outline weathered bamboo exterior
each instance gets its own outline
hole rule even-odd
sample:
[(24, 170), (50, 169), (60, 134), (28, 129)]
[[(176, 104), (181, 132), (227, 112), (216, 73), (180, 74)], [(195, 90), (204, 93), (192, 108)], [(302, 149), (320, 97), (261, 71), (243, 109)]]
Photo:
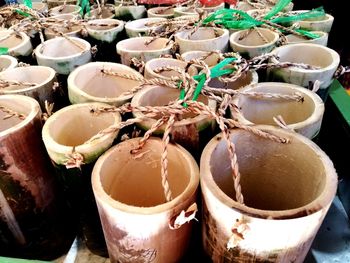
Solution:
[(22, 95), (1, 95), (0, 100), (0, 185), (0, 254), (17, 257), (40, 259), (53, 259), (68, 249), (74, 237), (74, 233), (67, 221), (67, 216), (64, 212), (66, 208), (59, 203), (59, 195), (56, 188), (54, 172), (41, 139), (41, 130), (42, 126), (40, 105), (33, 99)]
[(288, 144), (276, 143), (242, 130), (231, 130), (231, 140), (235, 145), (241, 179), (241, 185), (245, 206), (235, 201), (235, 192), (226, 143), (221, 134), (214, 137), (204, 149), (201, 160), (201, 185), (203, 200), (203, 243), (206, 252), (214, 262), (303, 262), (305, 257), (335, 195), (337, 187), (337, 175), (331, 161), (319, 147), (307, 138), (296, 133), (269, 126), (257, 126), (261, 129), (290, 140)]
[(112, 148), (99, 158), (92, 173), (92, 184), (103, 227), (111, 262), (178, 262), (185, 253), (191, 233), (192, 222), (185, 223), (176, 229), (171, 229), (172, 222), (182, 211), (186, 211), (196, 200), (196, 193), (199, 182), (199, 171), (198, 166), (192, 156), (181, 146), (173, 144), (168, 144), (168, 183), (174, 198), (167, 203), (161, 181), (161, 165), (162, 143), (160, 139), (153, 138), (149, 139), (141, 151), (134, 155), (129, 152), (137, 147), (140, 138), (135, 138), (120, 143)]

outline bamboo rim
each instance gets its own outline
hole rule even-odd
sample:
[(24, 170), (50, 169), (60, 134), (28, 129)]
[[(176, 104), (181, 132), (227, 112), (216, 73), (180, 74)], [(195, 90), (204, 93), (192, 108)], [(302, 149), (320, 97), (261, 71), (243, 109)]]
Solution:
[[(305, 100), (305, 96), (312, 104), (313, 108), (311, 112), (307, 118), (302, 121), (291, 123), (287, 123), (288, 127), (294, 130), (297, 130), (302, 128), (313, 124), (321, 120), (323, 116), (325, 108), (324, 104), (321, 98), (315, 93), (309, 90), (299, 86), (292, 84), (287, 83), (269, 82), (263, 82), (261, 83), (253, 84), (241, 89), (242, 92), (253, 92), (260, 89), (267, 88), (278, 89), (282, 87), (287, 90), (292, 94), (296, 92), (301, 93)], [(244, 113), (240, 111), (236, 113), (231, 112), (231, 115), (237, 118), (239, 122), (249, 125), (257, 125), (245, 117)], [(241, 98), (245, 98), (241, 95), (234, 98), (232, 102), (239, 107), (241, 106), (240, 101)], [(274, 101), (269, 101), (270, 105)], [(278, 90), (276, 93), (280, 93)]]
[[(8, 94), (21, 92), (34, 90), (39, 88), (47, 84), (55, 78), (56, 74), (55, 70), (49, 67), (43, 66), (30, 66), (26, 67), (19, 67), (7, 70), (3, 72), (0, 72), (0, 79), (6, 81), (6, 80), (5, 76), (12, 75), (17, 75), (20, 77), (22, 76), (23, 72), (28, 71), (30, 76), (37, 73), (40, 77), (42, 75), (43, 71), (45, 71), (49, 73), (49, 74), (45, 79), (38, 83), (35, 83), (35, 85), (24, 88), (18, 89), (10, 89), (12, 90), (2, 89), (1, 91)], [(17, 79), (10, 78), (9, 81), (13, 80), (18, 81)]]
[[(200, 131), (210, 125), (213, 121), (205, 115), (197, 115), (190, 118), (186, 118), (175, 122), (173, 127), (179, 127), (189, 125), (194, 123), (199, 131)], [(144, 96), (145, 96), (149, 93), (155, 92), (158, 89), (167, 89), (170, 91), (178, 91), (169, 87), (154, 85), (147, 85), (141, 90), (136, 93), (132, 99), (131, 104), (132, 107), (141, 106), (145, 106), (142, 102)], [(147, 130), (151, 128), (153, 124), (157, 121), (155, 118), (147, 118), (139, 124)], [(207, 103), (210, 108), (215, 109), (216, 107), (216, 101), (208, 99)], [(133, 114), (135, 118), (143, 118), (145, 114), (136, 110)], [(157, 131), (163, 133), (166, 125), (165, 124), (160, 127)]]
[[(178, 144), (169, 144), (168, 146), (170, 151), (175, 150), (176, 154), (180, 154), (188, 166), (189, 172), (189, 181), (185, 189), (180, 194), (170, 201), (162, 204), (149, 207), (139, 207), (125, 204), (112, 198), (109, 194), (107, 194), (102, 184), (100, 176), (101, 169), (103, 169), (104, 163), (110, 158), (114, 158), (115, 154), (120, 154), (124, 147), (126, 152), (130, 154), (130, 150), (137, 148), (138, 142), (141, 138), (134, 138), (116, 145), (107, 151), (97, 160), (92, 173), (92, 184), (95, 196), (101, 199), (108, 204), (108, 206), (126, 213), (147, 215), (158, 214), (171, 210), (181, 205), (182, 202), (192, 197), (195, 193), (199, 183), (199, 168), (191, 154)], [(150, 138), (145, 146), (147, 149), (148, 145), (152, 150), (155, 147), (161, 147), (161, 139), (157, 138)], [(156, 144), (158, 146), (150, 146), (152, 144)], [(146, 150), (143, 154), (147, 155)]]
[[(202, 153), (201, 162), (201, 187), (206, 189), (212, 193), (215, 197), (229, 208), (231, 208), (241, 213), (252, 217), (270, 220), (290, 219), (304, 217), (319, 211), (330, 205), (336, 193), (337, 185), (337, 175), (332, 162), (329, 158), (317, 145), (307, 138), (299, 134), (271, 126), (261, 125), (257, 125), (256, 128), (290, 139), (291, 143), (296, 142), (301, 143), (307, 147), (315, 153), (315, 157), (318, 157), (323, 166), (325, 177), (325, 184), (320, 194), (315, 199), (304, 206), (292, 209), (282, 210), (264, 210), (251, 207), (241, 204), (231, 198), (223, 192), (214, 180), (211, 171), (211, 157), (217, 146), (220, 142), (223, 135), (219, 134), (212, 139), (207, 145)], [(239, 133), (247, 133), (246, 131), (240, 130), (231, 130), (231, 137)], [(243, 193), (245, 189), (242, 187)]]
[(17, 123), (11, 127), (6, 129), (2, 131), (0, 131), (0, 138), (2, 138), (11, 134), (18, 131), (26, 126), (31, 122), (39, 115), (41, 114), (41, 110), (39, 105), (37, 101), (34, 99), (30, 97), (22, 95), (12, 94), (8, 94), (10, 95), (1, 95), (0, 98), (0, 105), (2, 105), (2, 107), (5, 102), (8, 106), (6, 107), (11, 107), (11, 110), (18, 112), (19, 110), (12, 108), (13, 105), (16, 108), (20, 108), (22, 109), (20, 113), (25, 115), (25, 119)]
[[(305, 52), (302, 59), (310, 54), (310, 50), (316, 52), (312, 55), (318, 58), (323, 54), (327, 56), (330, 61), (327, 63), (328, 65), (319, 69), (306, 69), (295, 67), (280, 70), (285, 70), (298, 72), (305, 73), (321, 73), (325, 71), (332, 70), (332, 69), (336, 70), (340, 62), (340, 58), (338, 53), (332, 49), (321, 45), (310, 43), (294, 43), (296, 44), (291, 44), (279, 47), (270, 52), (280, 58), (282, 57), (281, 52), (286, 53), (287, 51), (290, 55), (291, 53), (300, 54), (301, 50), (305, 51), (306, 48), (309, 49), (309, 52)], [(271, 61), (274, 63), (278, 63), (279, 60), (272, 56)], [(306, 61), (288, 61), (291, 62), (303, 63)], [(307, 63), (305, 64), (311, 64)]]
[[(134, 70), (129, 67), (122, 64), (109, 62), (91, 62), (77, 68), (71, 73), (69, 75), (67, 79), (68, 87), (69, 97), (73, 96), (72, 92), (75, 92), (74, 96), (80, 96), (88, 100), (98, 102), (116, 104), (114, 103), (120, 104), (132, 98), (133, 94), (126, 95), (122, 96), (119, 95), (115, 97), (100, 97), (94, 96), (82, 90), (82, 88), (77, 86), (76, 80), (82, 73), (84, 76), (84, 71), (92, 68), (96, 68), (96, 73), (98, 73), (105, 68), (109, 68), (114, 71), (122, 70), (128, 74), (133, 74), (137, 77), (144, 78), (141, 74)], [(130, 91), (131, 89), (134, 87), (130, 87)], [(141, 85), (141, 83), (138, 84)]]

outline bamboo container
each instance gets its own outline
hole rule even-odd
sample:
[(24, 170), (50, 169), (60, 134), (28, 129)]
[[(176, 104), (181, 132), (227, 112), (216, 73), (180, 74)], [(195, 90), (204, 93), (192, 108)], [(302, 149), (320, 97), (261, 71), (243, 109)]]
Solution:
[(118, 130), (114, 130), (95, 139), (91, 139), (101, 131), (119, 123), (121, 121), (121, 117), (119, 113), (106, 113), (98, 115), (91, 114), (91, 109), (97, 107), (105, 107), (109, 104), (97, 103), (84, 103), (68, 106), (56, 112), (48, 118), (43, 128), (42, 137), (47, 151), (55, 167), (56, 172), (60, 180), (61, 185), (64, 190), (64, 195), (70, 205), (71, 211), (72, 221), (78, 221), (81, 234), (88, 248), (96, 254), (106, 256), (107, 253), (105, 243), (91, 186), (91, 172), (97, 158), (107, 150), (112, 144), (118, 134)]
[(154, 17), (158, 17), (165, 18), (169, 19), (174, 17), (174, 8), (164, 7), (161, 6), (157, 7), (149, 8), (147, 11), (147, 15), (149, 18)]
[(117, 38), (118, 34), (124, 29), (124, 22), (119, 20), (113, 19), (96, 19), (94, 20), (90, 20), (87, 25), (86, 28), (89, 35), (91, 37), (99, 41), (110, 43), (114, 42)]
[(311, 33), (319, 35), (319, 37), (314, 39), (309, 39), (296, 35), (292, 34), (286, 35), (287, 43), (288, 44), (303, 43), (307, 43), (318, 44), (323, 46), (327, 46), (328, 42), (328, 33), (320, 31), (311, 31)]
[(5, 94), (16, 94), (25, 95), (33, 98), (37, 100), (44, 111), (45, 108), (45, 101), (48, 101), (49, 103), (53, 103), (55, 98), (60, 96), (58, 87), (56, 91), (54, 89), (54, 83), (57, 81), (56, 76), (56, 72), (52, 68), (43, 66), (29, 66), (27, 67), (21, 67), (10, 69), (0, 73), (0, 80), (5, 81), (9, 81), (9, 85), (6, 87), (1, 89), (0, 93)]
[(201, 27), (194, 33), (190, 30), (186, 30), (179, 32), (175, 34), (175, 41), (179, 46), (180, 54), (190, 51), (196, 50), (201, 51), (208, 51), (219, 50), (222, 52), (226, 52), (228, 49), (229, 31), (226, 29), (205, 27)]
[(33, 49), (31, 43), (30, 39), (25, 33), (21, 32), (18, 33), (18, 36), (13, 30), (7, 29), (3, 29), (1, 30), (0, 31), (0, 46), (6, 48), (8, 48), (8, 53), (16, 57), (25, 57), (29, 56), (32, 52)]
[(151, 37), (137, 37), (133, 38), (127, 39), (121, 41), (117, 43), (116, 48), (117, 52), (120, 56), (121, 60), (121, 63), (125, 65), (130, 66), (132, 58), (136, 58), (142, 61), (146, 62), (154, 58), (158, 58), (160, 56), (164, 54), (171, 54), (171, 50), (173, 46), (173, 41), (170, 41), (166, 38), (158, 38), (149, 44), (146, 43), (153, 38)]
[[(158, 68), (163, 67), (170, 66), (174, 66), (185, 70), (188, 64), (188, 63), (180, 60), (169, 58), (156, 58), (147, 62), (145, 65), (144, 75), (146, 79), (159, 78), (170, 80), (172, 79), (170, 78), (174, 76), (179, 78), (181, 74), (179, 72), (172, 70), (168, 70), (160, 72), (159, 73), (154, 71)], [(188, 71), (188, 73), (192, 76), (199, 74), (197, 68), (193, 66), (189, 66)]]
[(112, 262), (179, 262), (186, 250), (191, 233), (192, 222), (186, 222), (182, 225), (174, 228), (173, 221), (182, 212), (188, 211), (188, 208), (193, 206), (196, 200), (196, 193), (199, 182), (199, 172), (197, 164), (191, 155), (183, 148), (176, 144), (168, 144), (168, 182), (174, 198), (167, 202), (164, 196), (161, 180), (161, 161), (162, 143), (160, 139), (150, 138), (140, 153), (134, 156), (129, 152), (138, 146), (139, 137), (119, 143), (98, 159), (92, 173), (92, 184), (108, 248), (109, 255)]
[(127, 92), (140, 85), (140, 82), (119, 77), (107, 75), (101, 72), (102, 69), (108, 69), (114, 72), (129, 74), (142, 78), (142, 75), (136, 71), (122, 64), (105, 62), (92, 62), (79, 67), (70, 74), (67, 80), (68, 84), (68, 94), (70, 102), (73, 104), (88, 102), (102, 102), (117, 106), (120, 106), (131, 99), (134, 95), (131, 93), (127, 94)]
[(113, 19), (115, 16), (115, 6), (111, 4), (105, 4), (103, 7), (102, 5), (100, 10), (98, 7), (99, 6), (94, 5), (90, 12), (85, 14), (85, 19)]
[(64, 27), (61, 25), (55, 25), (45, 28), (44, 33), (46, 41), (47, 40), (54, 38), (59, 37), (59, 36), (55, 31), (65, 34), (65, 36), (72, 37), (80, 37), (81, 35), (81, 31), (83, 30), (83, 26), (79, 25), (74, 25), (70, 27)]
[(86, 41), (82, 39), (74, 37), (70, 37), (67, 39), (63, 37), (57, 37), (46, 41), (38, 46), (35, 50), (35, 54), (38, 65), (47, 66), (53, 68), (58, 73), (63, 75), (67, 75), (77, 67), (84, 64), (89, 62), (91, 59), (91, 45)]
[(258, 83), (258, 79), (259, 79), (258, 75), (256, 71), (251, 70), (242, 74), (237, 80), (230, 82), (225, 82), (221, 81), (217, 78), (210, 81), (209, 80), (208, 86), (210, 87), (224, 89), (238, 90), (250, 85), (252, 85)]
[[(250, 58), (264, 54), (269, 52), (276, 47), (276, 44), (279, 38), (279, 34), (268, 29), (262, 28), (257, 29), (249, 30), (251, 29), (241, 30), (233, 33), (230, 37), (230, 44), (233, 51), (238, 52), (243, 56)], [(267, 40), (267, 42), (264, 41)]]
[(234, 187), (226, 143), (221, 134), (213, 138), (204, 149), (201, 159), (200, 171), (203, 202), (203, 242), (206, 253), (210, 256), (213, 262), (291, 262), (302, 263), (336, 193), (337, 185), (337, 175), (332, 163), (323, 151), (315, 144), (305, 137), (295, 133), (270, 126), (257, 126), (264, 130), (291, 140), (289, 144), (282, 144), (265, 139), (239, 129), (231, 130), (230, 140), (235, 144), (241, 178), (240, 182), (245, 205), (236, 202)]
[[(334, 17), (333, 16), (329, 14), (325, 14), (324, 16), (311, 18), (299, 21), (297, 23), (300, 27), (302, 29), (310, 31), (322, 31), (328, 33), (330, 32), (334, 21)], [(300, 10), (296, 11), (296, 15), (297, 14), (308, 12), (310, 10)]]
[[(236, 9), (241, 10), (246, 12), (251, 10), (256, 9), (256, 7), (252, 5), (251, 6), (248, 2), (242, 1), (238, 1), (236, 5), (230, 5), (231, 10), (232, 9)], [(281, 11), (284, 12), (288, 12), (293, 10), (294, 6), (295, 5), (291, 2)], [(268, 8), (272, 8), (273, 6), (274, 5), (270, 5), (266, 7)]]
[(49, 14), (50, 16), (54, 16), (64, 14), (68, 14), (79, 15), (80, 11), (81, 11), (81, 7), (77, 5), (65, 4), (67, 5), (62, 5), (54, 7), (50, 9)]
[(124, 21), (129, 21), (143, 18), (146, 14), (146, 7), (143, 5), (136, 5), (131, 1), (126, 1), (114, 0), (115, 6), (115, 14), (116, 18), (117, 18)]
[(88, 40), (91, 46), (97, 46), (97, 52), (92, 60), (97, 61), (104, 61), (117, 62), (117, 56), (113, 56), (111, 52), (115, 49), (116, 44), (119, 40), (123, 38), (124, 22), (116, 19), (95, 19), (89, 20), (85, 28), (89, 35)]
[(190, 51), (183, 53), (181, 56), (184, 61), (188, 62), (192, 60), (193, 59), (200, 59), (204, 61), (209, 67), (213, 67), (214, 66), (220, 62), (220, 57), (218, 53), (213, 53), (209, 51)]
[(197, 10), (199, 10), (208, 14), (224, 8), (225, 7), (225, 3), (221, 3), (221, 4), (214, 6), (199, 6), (194, 8), (194, 7), (181, 6), (174, 8), (174, 16), (176, 17), (188, 15), (196, 15), (198, 14)]
[(297, 44), (292, 44), (279, 47), (272, 51), (279, 59), (273, 58), (270, 60), (273, 62), (284, 62), (303, 63), (312, 66), (319, 67), (315, 69), (307, 69), (292, 67), (276, 69), (272, 69), (268, 71), (269, 75), (269, 80), (274, 81), (281, 81), (294, 84), (305, 87), (309, 87), (310, 83), (314, 83), (316, 80), (320, 80), (320, 89), (324, 90), (329, 87), (333, 80), (334, 73), (337, 69), (340, 62), (340, 58), (337, 52), (329, 48), (316, 44), (301, 43)]
[(46, 1), (49, 9), (53, 8), (57, 6), (60, 6), (64, 4), (75, 5), (77, 4), (77, 0), (48, 0)]
[(302, 87), (286, 83), (262, 82), (242, 89), (242, 92), (257, 92), (277, 94), (290, 95), (300, 94), (303, 98), (300, 102), (293, 100), (289, 100), (277, 98), (273, 99), (269, 98), (257, 98), (244, 95), (239, 95), (232, 101), (241, 110), (238, 112), (234, 110), (231, 113), (232, 118), (236, 119), (242, 123), (247, 125), (258, 124), (272, 125), (277, 126), (273, 119), (274, 117), (281, 116), (289, 128), (305, 136), (310, 139), (316, 137), (320, 130), (324, 112), (324, 104), (320, 97), (313, 92)]
[(127, 22), (125, 25), (125, 28), (127, 36), (131, 38), (134, 37), (149, 36), (150, 32), (154, 30), (158, 30), (163, 26), (155, 25), (153, 26), (148, 24), (158, 22), (167, 21), (166, 18), (142, 18), (144, 19), (139, 19)]
[(20, 95), (0, 95), (0, 102), (0, 192), (0, 254), (6, 256), (41, 259), (53, 259), (59, 256), (67, 250), (74, 238), (75, 234), (72, 224), (68, 222), (70, 217), (65, 213), (66, 208), (62, 204), (57, 191), (53, 171), (41, 139), (41, 111), (39, 105), (34, 99)]
[(7, 55), (1, 55), (0, 58), (0, 72), (6, 71), (6, 70), (15, 68), (16, 66), (17, 68), (18, 63), (17, 59), (11, 56)]
[[(212, 138), (215, 122), (215, 121), (204, 115), (185, 114), (187, 115), (181, 116), (182, 119), (175, 121), (171, 134), (172, 140), (186, 148), (197, 160), (199, 160), (201, 151), (207, 143)], [(158, 106), (167, 105), (171, 102), (179, 98), (180, 93), (179, 90), (163, 86), (149, 85), (136, 93), (132, 99), (131, 104), (133, 106)], [(148, 118), (136, 124), (143, 130), (149, 130), (159, 117), (155, 118)], [(216, 107), (216, 102), (200, 95), (198, 101), (202, 102), (214, 110)], [(164, 134), (165, 125), (163, 125), (158, 129), (156, 130), (154, 134)], [(144, 117), (142, 112), (135, 111), (133, 114), (135, 118)]]
[(46, 13), (48, 11), (48, 7), (46, 3), (40, 2), (32, 2), (32, 8), (37, 11), (42, 13)]

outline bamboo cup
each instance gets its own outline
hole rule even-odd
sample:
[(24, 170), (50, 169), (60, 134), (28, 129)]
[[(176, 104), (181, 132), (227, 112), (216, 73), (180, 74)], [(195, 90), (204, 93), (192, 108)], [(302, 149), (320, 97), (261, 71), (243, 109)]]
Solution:
[(300, 101), (277, 98), (264, 98), (252, 97), (245, 95), (239, 95), (232, 102), (240, 109), (239, 111), (231, 110), (231, 116), (246, 125), (259, 124), (272, 125), (277, 126), (277, 125), (273, 118), (281, 116), (289, 129), (293, 130), (311, 139), (317, 136), (320, 130), (322, 122), (325, 107), (323, 102), (319, 96), (315, 93), (302, 87), (286, 83), (262, 82), (242, 89), (242, 92), (257, 92), (287, 95), (294, 95), (299, 94), (302, 98)]
[(183, 148), (176, 144), (168, 144), (168, 180), (173, 199), (167, 202), (164, 195), (164, 191), (162, 187), (161, 166), (162, 143), (160, 139), (150, 138), (140, 152), (134, 155), (129, 152), (137, 147), (140, 138), (135, 138), (120, 143), (112, 148), (99, 158), (94, 167), (92, 175), (92, 185), (98, 207), (111, 262), (179, 262), (186, 250), (191, 233), (192, 222), (188, 222), (175, 226), (174, 221), (182, 211), (187, 211), (195, 202), (197, 189), (199, 182), (199, 172), (197, 164), (191, 155)]
[(302, 135), (270, 126), (257, 126), (263, 130), (290, 140), (287, 144), (277, 143), (240, 129), (231, 130), (230, 140), (235, 144), (241, 178), (240, 183), (245, 206), (236, 201), (230, 162), (226, 142), (220, 133), (208, 143), (202, 154), (200, 168), (201, 174), (201, 185), (203, 200), (203, 242), (205, 251), (211, 258), (213, 262), (291, 262), (302, 263), (336, 193), (337, 185), (337, 175), (332, 163), (323, 151), (314, 143)]
[(20, 95), (0, 95), (0, 102), (0, 207), (0, 254), (6, 256), (41, 259), (53, 259), (59, 256), (67, 250), (73, 240), (75, 233), (69, 221), (70, 216), (65, 213), (66, 208), (62, 204), (56, 187), (54, 173), (41, 139), (41, 130), (42, 126), (40, 105), (32, 98)]

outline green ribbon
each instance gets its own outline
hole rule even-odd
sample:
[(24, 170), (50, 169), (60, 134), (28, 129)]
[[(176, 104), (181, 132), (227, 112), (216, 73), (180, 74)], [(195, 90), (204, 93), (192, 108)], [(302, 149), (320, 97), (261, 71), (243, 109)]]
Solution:
[(27, 8), (32, 8), (32, 0), (23, 0), (25, 6), (29, 7)]
[(25, 17), (30, 17), (31, 15), (30, 14), (25, 12), (18, 9), (15, 9), (15, 12)]
[[(228, 29), (236, 29), (241, 30), (248, 29), (261, 26), (265, 23), (255, 19), (246, 13), (240, 10), (230, 9), (222, 9), (213, 13), (207, 17), (203, 21), (203, 25), (206, 25), (210, 23), (215, 23), (216, 25), (220, 25)], [(277, 24), (281, 24), (289, 22), (298, 21), (305, 19), (311, 18), (320, 17), (325, 15), (324, 11), (322, 7), (300, 14), (293, 16), (287, 16), (271, 19), (274, 15), (281, 11), (287, 5), (292, 1), (290, 0), (280, 0), (276, 5), (265, 17), (265, 19)], [(311, 39), (319, 38), (320, 36), (305, 30), (298, 29), (294, 30), (305, 36)]]
[(0, 55), (4, 55), (8, 54), (8, 50), (10, 50), (6, 47), (0, 47)]
[[(238, 59), (234, 57), (228, 57), (230, 58), (226, 58), (219, 63), (210, 70), (210, 78), (215, 78), (228, 74), (230, 74), (236, 70), (232, 68), (223, 68), (226, 66), (236, 60)], [(206, 81), (206, 73), (202, 73), (194, 76), (192, 78), (198, 82), (194, 92), (192, 100), (195, 101), (197, 100), (203, 88)], [(181, 88), (180, 93), (180, 98), (178, 99), (183, 100), (185, 97), (185, 90)], [(182, 81), (179, 81), (178, 86), (178, 88), (180, 88)], [(184, 103), (183, 107), (187, 107), (187, 104)]]
[(279, 0), (273, 8), (265, 15), (264, 19), (269, 20), (278, 13), (282, 11), (292, 0)]
[(325, 16), (325, 12), (322, 6), (318, 8), (314, 9), (307, 12), (306, 12), (292, 16), (283, 16), (272, 19), (271, 22), (281, 24), (291, 23), (292, 22), (304, 20), (314, 18), (320, 18)]
[(80, 16), (81, 15), (83, 16), (84, 13), (87, 13), (90, 17), (90, 4), (89, 0), (79, 0), (78, 3), (79, 6), (81, 6)]

